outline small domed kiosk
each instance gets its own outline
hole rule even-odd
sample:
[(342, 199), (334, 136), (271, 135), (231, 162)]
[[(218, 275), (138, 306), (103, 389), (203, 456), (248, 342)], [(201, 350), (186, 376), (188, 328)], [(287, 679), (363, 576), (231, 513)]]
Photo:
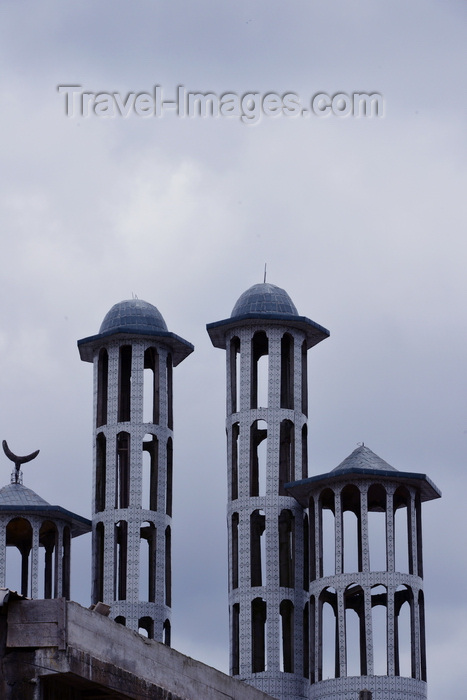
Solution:
[(426, 665), (421, 514), (422, 503), (440, 497), (441, 493), (425, 474), (397, 470), (362, 443), (332, 471), (289, 484), (285, 487), (309, 513), (309, 593), (310, 621), (309, 662), (310, 683), (307, 697), (311, 700), (320, 700), (324, 697), (347, 700), (350, 696), (383, 700), (418, 700), (426, 697)]
[[(91, 522), (87, 519), (58, 506), (51, 505), (31, 489), (24, 486), (21, 465), (32, 460), (39, 451), (25, 457), (16, 456), (9, 449), (7, 443), (3, 440), (3, 448), (6, 454), (15, 464), (9, 484), (0, 489), (0, 531), (2, 535), (0, 542), (0, 588), (17, 589), (23, 596), (33, 598), (47, 598), (70, 597), (70, 555), (71, 539), (91, 531)], [(17, 551), (16, 562), (14, 555)]]

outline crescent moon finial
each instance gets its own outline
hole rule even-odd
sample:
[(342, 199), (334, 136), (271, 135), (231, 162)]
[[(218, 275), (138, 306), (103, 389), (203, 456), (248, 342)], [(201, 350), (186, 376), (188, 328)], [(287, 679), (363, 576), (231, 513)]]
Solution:
[(2, 440), (2, 446), (5, 454), (15, 465), (15, 483), (18, 483), (20, 474), (21, 465), (30, 461), (37, 457), (40, 451), (41, 450), (37, 450), (32, 453), (28, 455), (22, 456), (15, 455), (9, 448), (6, 440)]

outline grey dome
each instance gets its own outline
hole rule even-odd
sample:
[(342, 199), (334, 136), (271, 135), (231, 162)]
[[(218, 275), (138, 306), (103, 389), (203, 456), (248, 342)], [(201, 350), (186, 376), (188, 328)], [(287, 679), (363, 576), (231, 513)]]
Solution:
[(135, 331), (141, 333), (146, 332), (150, 334), (162, 331), (167, 332), (167, 326), (162, 316), (156, 307), (145, 301), (138, 299), (132, 299), (119, 302), (112, 307), (106, 315), (101, 325), (99, 333), (103, 333), (120, 332), (124, 331), (128, 332)]
[(231, 314), (231, 318), (248, 314), (285, 314), (298, 316), (298, 311), (286, 291), (270, 283), (263, 283), (254, 285), (247, 290), (240, 296), (235, 305)]
[(331, 471), (331, 475), (342, 472), (371, 470), (388, 471), (398, 471), (377, 455), (370, 449), (363, 444), (357, 447), (347, 458)]
[(18, 483), (12, 483), (0, 489), (0, 506), (48, 506), (51, 505), (32, 490)]
[(193, 345), (177, 335), (169, 331), (163, 317), (157, 308), (148, 302), (138, 299), (132, 299), (119, 302), (110, 309), (104, 318), (98, 334), (77, 341), (81, 359), (88, 362), (92, 362), (95, 355), (105, 344), (115, 338), (123, 338), (127, 336), (155, 338), (169, 349), (172, 354), (173, 366), (176, 366), (194, 350)]

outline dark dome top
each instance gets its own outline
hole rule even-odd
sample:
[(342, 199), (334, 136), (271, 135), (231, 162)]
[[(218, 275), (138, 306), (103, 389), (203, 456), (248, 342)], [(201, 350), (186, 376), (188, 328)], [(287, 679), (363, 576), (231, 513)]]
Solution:
[(101, 325), (99, 333), (107, 333), (125, 330), (151, 333), (168, 330), (165, 322), (162, 316), (156, 307), (149, 303), (139, 299), (132, 299), (119, 302), (112, 307), (106, 315)]
[(247, 314), (286, 314), (298, 316), (298, 312), (290, 297), (285, 290), (269, 283), (260, 283), (252, 286), (241, 295), (235, 305), (231, 314), (231, 318)]

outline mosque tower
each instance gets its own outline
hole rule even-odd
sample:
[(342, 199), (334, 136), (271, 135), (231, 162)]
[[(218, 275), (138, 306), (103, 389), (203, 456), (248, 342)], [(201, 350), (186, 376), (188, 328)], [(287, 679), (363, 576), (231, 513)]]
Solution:
[(305, 697), (314, 700), (331, 697), (335, 700), (422, 700), (427, 697), (421, 515), (421, 502), (439, 498), (441, 493), (425, 474), (398, 471), (362, 444), (334, 470), (289, 484), (287, 489), (308, 512), (309, 520), (309, 643), (309, 682)]
[(301, 506), (286, 490), (285, 484), (307, 477), (307, 350), (329, 336), (328, 331), (307, 318), (300, 316), (287, 293), (275, 285), (265, 283), (252, 286), (238, 300), (229, 318), (206, 326), (213, 345), (227, 351), (227, 403), (228, 509), (230, 644), (230, 673), (280, 700), (290, 700), (303, 697), (306, 643), (303, 635), (308, 586), (305, 544), (308, 540), (308, 523)]
[(104, 318), (98, 334), (78, 341), (81, 360), (94, 363), (94, 435), (92, 603), (103, 602), (111, 606), (111, 617), (131, 629), (145, 633), (150, 638), (170, 644), (171, 590), (171, 543), (173, 420), (172, 369), (193, 352), (193, 345), (167, 330), (165, 321), (156, 307), (138, 298), (115, 304)]

